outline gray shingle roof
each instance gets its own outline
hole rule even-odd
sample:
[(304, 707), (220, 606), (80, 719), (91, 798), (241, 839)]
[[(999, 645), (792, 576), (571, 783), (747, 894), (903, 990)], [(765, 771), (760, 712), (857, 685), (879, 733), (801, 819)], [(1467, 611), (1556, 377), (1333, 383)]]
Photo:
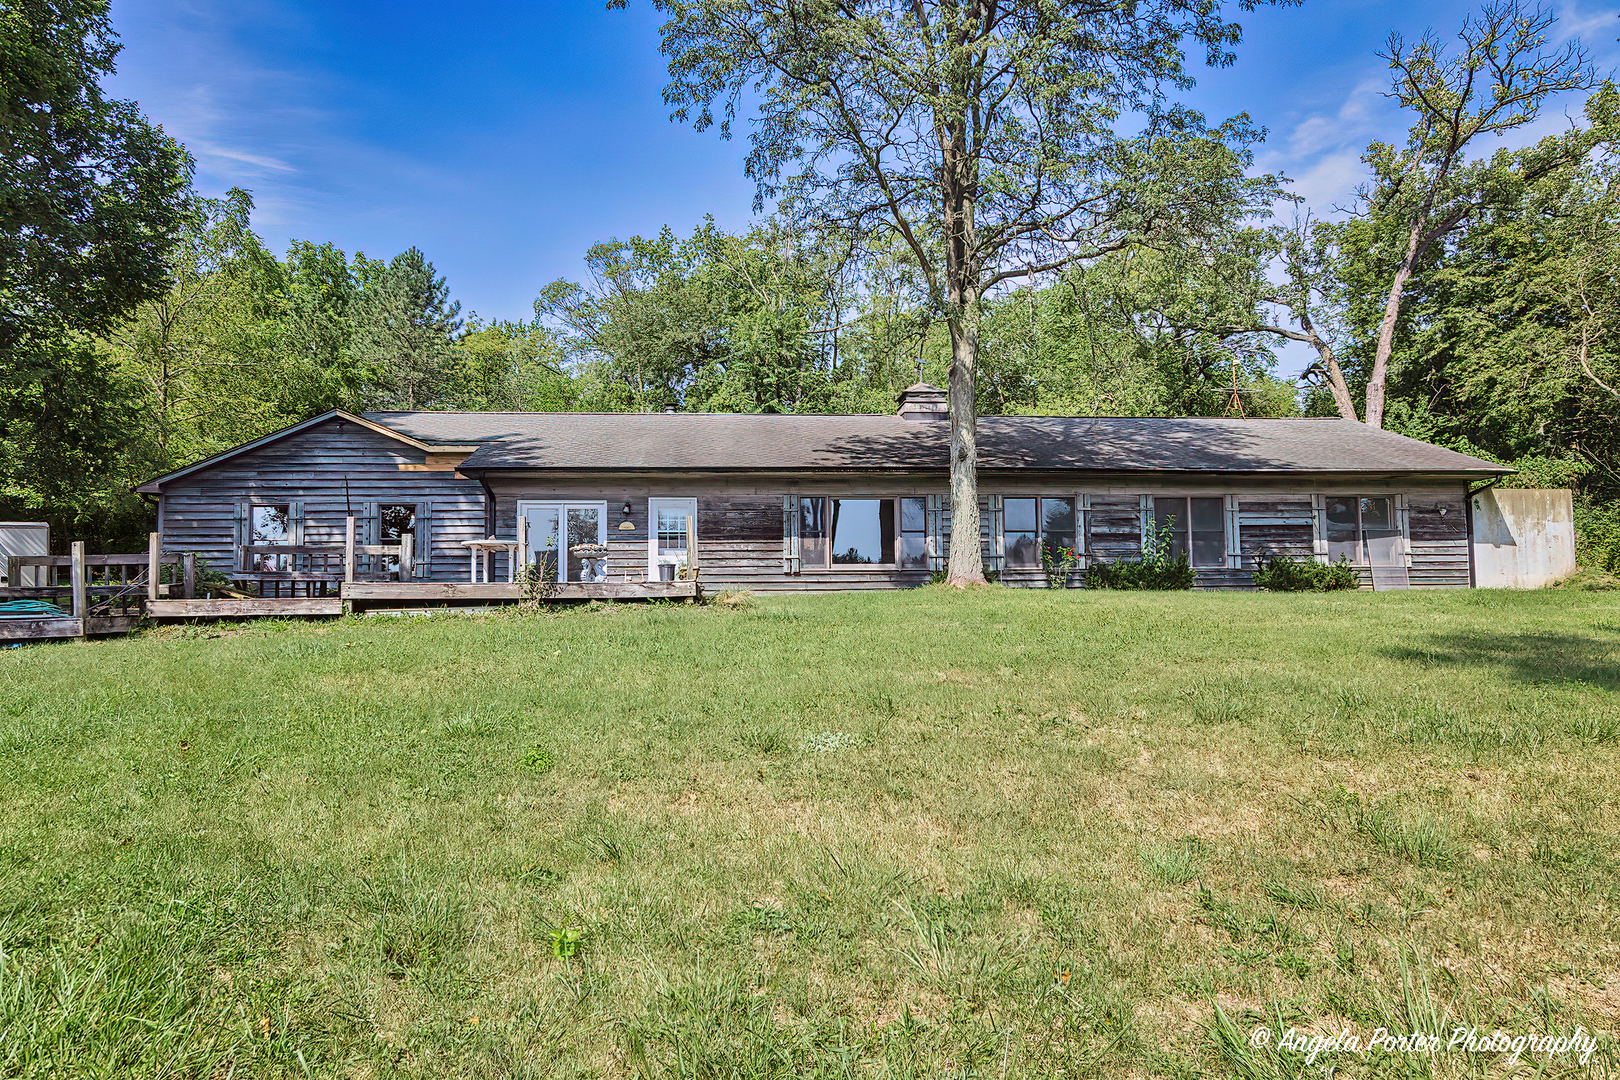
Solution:
[[(910, 421), (891, 415), (665, 414), (375, 412), (365, 417), (427, 444), (480, 444), (463, 469), (689, 470), (945, 470), (948, 461), (949, 427), (942, 421)], [(1498, 474), (1511, 469), (1396, 434), (1337, 419), (1022, 417), (995, 416), (978, 421), (981, 469), (1050, 469), (1111, 472), (1352, 472)]]

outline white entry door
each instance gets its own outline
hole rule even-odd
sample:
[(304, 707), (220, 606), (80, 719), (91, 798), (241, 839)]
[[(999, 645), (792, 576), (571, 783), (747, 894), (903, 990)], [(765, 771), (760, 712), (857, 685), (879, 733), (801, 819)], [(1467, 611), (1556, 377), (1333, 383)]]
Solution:
[[(606, 504), (602, 502), (519, 502), (519, 511), (527, 520), (528, 561), (532, 563), (553, 562), (558, 566), (557, 581), (564, 582), (606, 580), (605, 561), (584, 562), (569, 552), (574, 546), (589, 543), (605, 545), (607, 538), (607, 519)], [(598, 569), (594, 575), (589, 572), (593, 565)]]
[(649, 500), (649, 580), (659, 580), (667, 574), (672, 581), (678, 575), (680, 570), (690, 565), (689, 538), (695, 538), (696, 498), (655, 498)]

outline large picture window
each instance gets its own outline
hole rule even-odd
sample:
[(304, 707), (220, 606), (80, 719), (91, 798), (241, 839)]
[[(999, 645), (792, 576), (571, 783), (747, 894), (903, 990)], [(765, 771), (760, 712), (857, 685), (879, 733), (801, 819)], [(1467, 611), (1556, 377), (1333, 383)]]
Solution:
[(1224, 498), (1218, 497), (1208, 498), (1155, 496), (1153, 502), (1155, 525), (1162, 530), (1168, 527), (1173, 539), (1172, 556), (1188, 552), (1192, 566), (1200, 568), (1221, 568), (1225, 566)]
[(1004, 549), (1007, 567), (1039, 567), (1043, 565), (1042, 552), (1076, 548), (1076, 518), (1074, 498), (1039, 498), (1007, 497), (1002, 500)]
[(1397, 524), (1393, 499), (1386, 497), (1333, 496), (1325, 499), (1326, 535), (1329, 561), (1337, 561), (1342, 557), (1355, 565), (1378, 566), (1400, 566), (1400, 532)]
[(804, 497), (799, 500), (800, 555), (804, 569), (879, 567), (896, 566), (896, 499)]

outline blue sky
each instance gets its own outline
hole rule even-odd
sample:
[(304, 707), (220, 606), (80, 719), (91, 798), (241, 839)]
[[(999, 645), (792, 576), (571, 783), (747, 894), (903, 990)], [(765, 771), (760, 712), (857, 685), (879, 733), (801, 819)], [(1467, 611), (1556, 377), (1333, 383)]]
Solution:
[[(257, 202), (255, 226), (278, 253), (294, 238), (333, 242), (346, 251), (386, 257), (415, 244), (427, 252), (466, 308), (488, 318), (527, 318), (536, 292), (550, 279), (580, 276), (585, 248), (601, 239), (656, 232), (664, 223), (686, 232), (711, 213), (724, 228), (742, 228), (751, 218), (752, 188), (742, 175), (743, 145), (670, 124), (659, 94), (665, 80), (655, 14), (643, 3), (609, 13), (600, 1), (319, 3), (302, 0), (114, 0), (112, 17), (125, 45), (113, 90), (136, 101), (197, 157), (197, 187), (211, 195), (235, 185), (251, 189)], [(1308, 0), (1300, 7), (1241, 15), (1247, 33), (1235, 68), (1199, 71), (1199, 87), (1187, 99), (1216, 119), (1245, 109), (1270, 131), (1258, 166), (1285, 172), (1319, 212), (1346, 201), (1361, 175), (1357, 155), (1372, 137), (1398, 138), (1404, 125), (1382, 97), (1388, 71), (1374, 54), (1393, 28), (1414, 37), (1429, 25), (1450, 34), (1475, 4), (1442, 0)], [(1559, 2), (1560, 33), (1581, 35), (1606, 73), (1620, 66), (1620, 2)], [(1557, 113), (1538, 126), (1549, 131), (1564, 122)]]

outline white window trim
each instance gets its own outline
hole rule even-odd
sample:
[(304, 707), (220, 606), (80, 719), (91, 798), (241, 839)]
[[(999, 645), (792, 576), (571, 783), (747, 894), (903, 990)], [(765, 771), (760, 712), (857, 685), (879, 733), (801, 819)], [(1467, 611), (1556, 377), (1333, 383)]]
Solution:
[[(526, 517), (529, 509), (555, 507), (559, 509), (559, 547), (566, 541), (566, 511), (571, 508), (589, 507), (598, 509), (598, 543), (607, 544), (607, 501), (568, 499), (536, 499), (532, 500), (518, 500), (516, 513), (519, 518)], [(566, 551), (559, 551), (558, 568), (558, 583), (565, 583), (567, 570)], [(519, 558), (526, 563), (528, 559), (528, 551), (519, 552)]]
[[(701, 538), (697, 536), (697, 498), (657, 497), (648, 499), (648, 529), (647, 552), (648, 581), (659, 581), (659, 571), (657, 513), (661, 507), (678, 507), (688, 511), (692, 525), (691, 533), (695, 542), (701, 543)], [(678, 568), (690, 565), (692, 553), (688, 551), (684, 561), (667, 560)]]

